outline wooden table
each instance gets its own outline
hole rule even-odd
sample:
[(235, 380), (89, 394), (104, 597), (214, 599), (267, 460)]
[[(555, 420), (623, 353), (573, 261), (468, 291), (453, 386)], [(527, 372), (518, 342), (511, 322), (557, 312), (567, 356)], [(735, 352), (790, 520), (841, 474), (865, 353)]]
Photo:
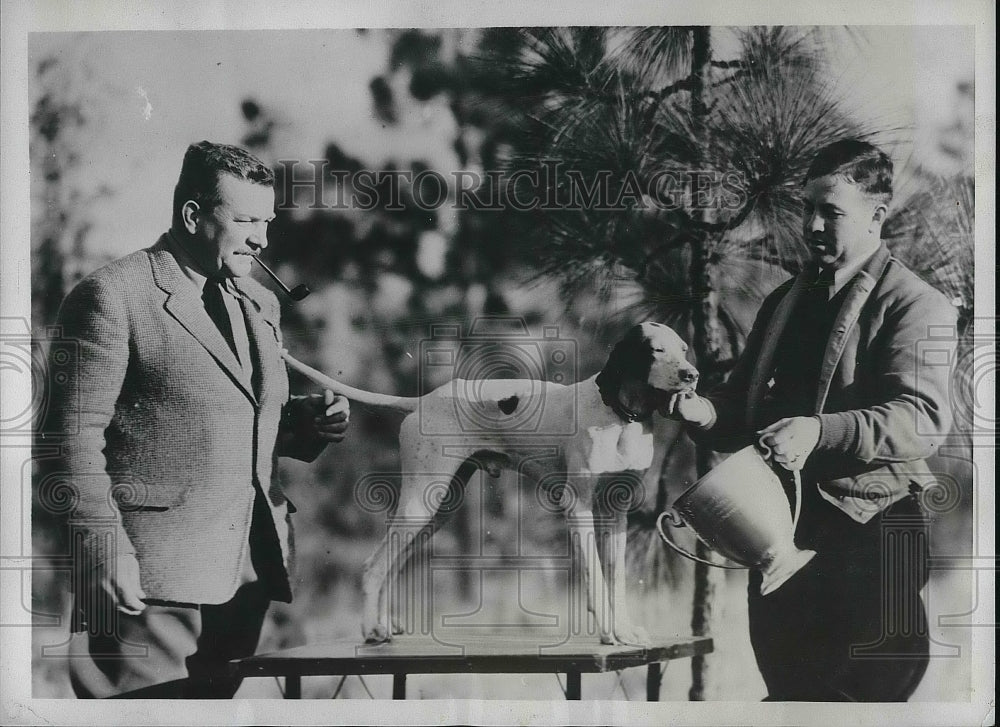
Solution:
[(407, 674), (448, 673), (565, 673), (567, 677), (566, 699), (581, 700), (581, 674), (606, 672), (647, 665), (647, 700), (658, 701), (664, 661), (712, 652), (713, 645), (710, 637), (692, 637), (662, 640), (645, 647), (602, 645), (593, 641), (572, 640), (558, 645), (544, 646), (535, 641), (480, 637), (460, 645), (446, 645), (427, 638), (401, 637), (388, 644), (362, 645), (355, 641), (335, 641), (308, 645), (231, 661), (232, 672), (239, 677), (286, 677), (285, 698), (300, 699), (302, 676), (393, 674), (393, 699), (405, 699)]

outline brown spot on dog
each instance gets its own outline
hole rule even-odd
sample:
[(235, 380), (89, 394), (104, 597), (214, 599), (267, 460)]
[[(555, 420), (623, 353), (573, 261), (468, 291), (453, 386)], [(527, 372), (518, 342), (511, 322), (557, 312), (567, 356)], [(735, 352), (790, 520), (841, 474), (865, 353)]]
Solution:
[(499, 408), (504, 414), (509, 415), (516, 411), (520, 399), (516, 395), (508, 397), (497, 402)]

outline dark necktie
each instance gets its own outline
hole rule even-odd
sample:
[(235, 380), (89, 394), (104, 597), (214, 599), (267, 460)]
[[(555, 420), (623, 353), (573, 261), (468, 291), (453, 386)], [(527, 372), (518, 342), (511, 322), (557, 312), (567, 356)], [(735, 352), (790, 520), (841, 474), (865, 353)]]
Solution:
[(202, 298), (206, 311), (224, 337), (235, 356), (239, 360), (234, 337), (231, 320), (223, 298), (223, 293), (221, 287), (224, 281), (210, 278), (205, 283), (203, 290)]
[(820, 305), (826, 304), (830, 299), (830, 294), (834, 287), (835, 281), (835, 271), (831, 268), (820, 268), (814, 281), (811, 285), (811, 297)]

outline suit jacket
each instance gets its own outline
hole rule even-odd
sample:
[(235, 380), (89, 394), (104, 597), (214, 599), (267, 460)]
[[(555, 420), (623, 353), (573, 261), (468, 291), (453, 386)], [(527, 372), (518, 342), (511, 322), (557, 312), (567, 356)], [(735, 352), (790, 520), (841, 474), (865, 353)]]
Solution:
[[(812, 406), (801, 415), (818, 415), (821, 425), (820, 439), (804, 470), (804, 476), (817, 482), (822, 496), (862, 523), (907, 494), (912, 481), (923, 487), (934, 481), (925, 460), (949, 429), (952, 420), (949, 398), (950, 368), (955, 356), (957, 312), (947, 299), (893, 258), (884, 243), (848, 285), (827, 341)], [(759, 408), (770, 384), (776, 347), (793, 310), (810, 282), (804, 272), (781, 285), (764, 301), (738, 363), (723, 386), (708, 396), (716, 408), (717, 420), (708, 432), (692, 432), (695, 438), (726, 452), (747, 445), (755, 430), (773, 422), (759, 422)]]
[(60, 369), (73, 372), (48, 412), (63, 441), (61, 467), (78, 500), (71, 520), (77, 539), (76, 553), (92, 564), (110, 556), (112, 547), (136, 554), (147, 598), (212, 605), (228, 601), (239, 587), (249, 554), (248, 538), (256, 493), (265, 493), (271, 515), (260, 542), (283, 577), (274, 598), (291, 600), (287, 571), (290, 553), (286, 500), (275, 475), (275, 448), (284, 405), (289, 397), (287, 374), (280, 352), (279, 304), (273, 294), (249, 278), (234, 280), (247, 322), (254, 367), (253, 378), (243, 369), (204, 308), (197, 289), (185, 278), (163, 236), (155, 245), (115, 261), (82, 280), (65, 299), (58, 318), (64, 337), (76, 343), (68, 349), (75, 360)]

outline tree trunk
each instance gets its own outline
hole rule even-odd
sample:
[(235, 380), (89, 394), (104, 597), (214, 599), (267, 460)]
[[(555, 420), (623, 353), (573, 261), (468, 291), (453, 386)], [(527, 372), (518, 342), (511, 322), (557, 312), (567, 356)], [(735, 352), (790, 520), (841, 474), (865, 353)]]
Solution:
[[(713, 283), (710, 265), (710, 240), (706, 234), (697, 234), (692, 238), (690, 275), (691, 287), (695, 301), (692, 313), (693, 341), (699, 367), (703, 375), (703, 387), (710, 388), (718, 382), (721, 342), (717, 292)], [(713, 603), (717, 587), (724, 582), (724, 572), (696, 562), (694, 576), (694, 592), (691, 626), (695, 636), (709, 635), (712, 631)], [(697, 132), (699, 119), (708, 116), (704, 93), (710, 82), (711, 40), (709, 27), (693, 28), (691, 104)], [(692, 660), (692, 683), (689, 693), (689, 700), (700, 701), (705, 699), (707, 688), (711, 686), (711, 658), (697, 654)], [(697, 454), (697, 472), (700, 477), (711, 468), (713, 455), (706, 447), (699, 447)], [(699, 557), (711, 560), (714, 555), (698, 540), (696, 552)], [(691, 214), (701, 221), (706, 221), (705, 210), (693, 209)], [(698, 144), (703, 147), (708, 141), (701, 137)]]

